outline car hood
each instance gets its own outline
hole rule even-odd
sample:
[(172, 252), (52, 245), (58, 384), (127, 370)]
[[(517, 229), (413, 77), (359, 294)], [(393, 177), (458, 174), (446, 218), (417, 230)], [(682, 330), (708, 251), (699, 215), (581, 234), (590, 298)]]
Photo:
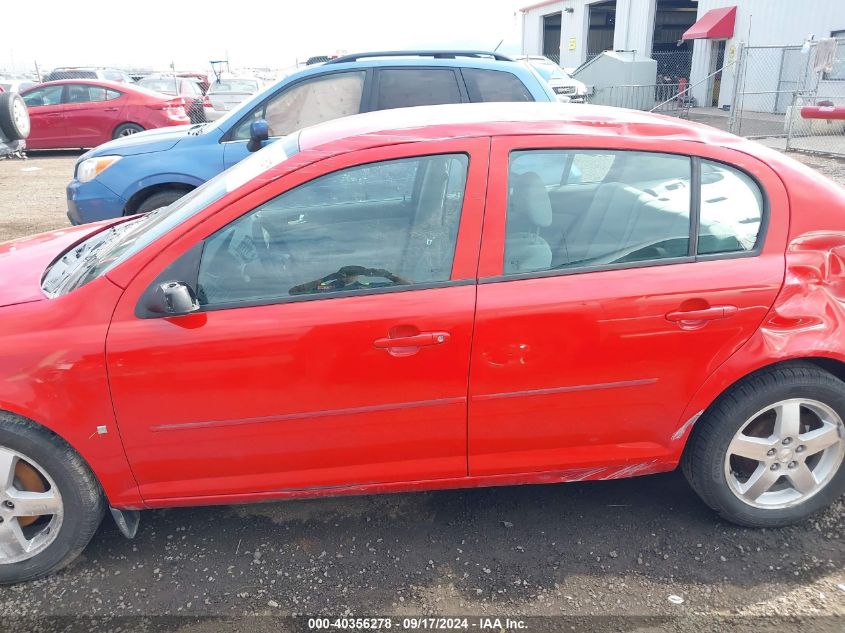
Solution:
[(0, 286), (0, 307), (43, 300), (47, 298), (41, 288), (41, 281), (45, 270), (55, 259), (71, 246), (111, 224), (113, 220), (44, 233), (16, 240), (0, 243), (0, 278), (3, 282)]
[(126, 156), (166, 151), (170, 149), (187, 136), (191, 125), (160, 128), (137, 133), (129, 136), (116, 139), (103, 144), (81, 156), (80, 161), (88, 158), (107, 155), (115, 155)]

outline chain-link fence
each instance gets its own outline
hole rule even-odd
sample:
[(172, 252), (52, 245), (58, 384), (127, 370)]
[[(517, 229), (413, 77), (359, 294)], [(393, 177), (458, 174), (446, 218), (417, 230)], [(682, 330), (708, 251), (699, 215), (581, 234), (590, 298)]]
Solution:
[[(814, 41), (801, 45), (741, 47), (738, 54), (738, 69), (734, 81), (734, 93), (729, 124), (729, 131), (746, 137), (776, 139), (781, 138), (785, 149), (820, 152), (845, 156), (845, 39), (840, 39), (829, 45)], [(824, 55), (831, 64), (827, 64), (820, 58)]]

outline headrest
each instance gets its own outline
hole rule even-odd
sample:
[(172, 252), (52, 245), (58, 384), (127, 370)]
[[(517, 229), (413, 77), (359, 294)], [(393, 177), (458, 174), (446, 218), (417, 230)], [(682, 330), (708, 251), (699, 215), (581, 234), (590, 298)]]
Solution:
[(550, 199), (540, 176), (535, 172), (527, 172), (511, 176), (511, 184), (512, 188), (510, 196), (508, 212), (509, 218), (513, 217), (523, 221), (529, 221), (533, 226), (548, 227), (552, 222), (552, 211)]

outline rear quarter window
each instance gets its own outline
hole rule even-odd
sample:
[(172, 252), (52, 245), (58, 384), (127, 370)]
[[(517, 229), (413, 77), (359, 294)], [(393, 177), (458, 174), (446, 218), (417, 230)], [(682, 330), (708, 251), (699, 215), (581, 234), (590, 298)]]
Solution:
[(521, 80), (515, 75), (506, 71), (464, 68), (462, 72), (466, 85), (469, 98), (473, 102), (528, 102), (534, 100), (531, 94)]

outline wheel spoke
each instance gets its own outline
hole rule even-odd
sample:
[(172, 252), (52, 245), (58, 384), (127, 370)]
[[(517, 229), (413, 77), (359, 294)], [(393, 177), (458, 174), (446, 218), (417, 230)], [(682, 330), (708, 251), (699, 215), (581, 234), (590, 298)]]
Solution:
[(776, 482), (780, 475), (780, 471), (773, 471), (764, 464), (760, 464), (745, 483), (741, 487), (741, 494), (752, 501), (756, 500), (759, 496), (766, 492)]
[(7, 491), (13, 487), (15, 467), (18, 461), (18, 456), (14, 453), (6, 449), (0, 448), (0, 492)]
[(758, 438), (740, 434), (731, 443), (729, 447), (729, 453), (757, 461), (763, 461), (767, 455), (767, 451), (773, 448), (773, 443), (767, 438)]
[(17, 520), (5, 520), (0, 526), (0, 561), (3, 558), (15, 558), (20, 556), (29, 550), (30, 543), (25, 537)]
[(803, 494), (807, 494), (811, 492), (817, 487), (818, 483), (809, 467), (805, 463), (800, 463), (797, 467), (790, 469), (785, 473), (795, 489)]
[(52, 515), (57, 513), (61, 507), (61, 500), (52, 489), (45, 492), (37, 492), (12, 490), (7, 493), (8, 499), (14, 504), (14, 508), (13, 512), (14, 516), (33, 516)]
[(799, 402), (795, 401), (790, 401), (780, 404), (775, 408), (776, 418), (774, 433), (777, 438), (782, 440), (787, 437), (795, 438), (799, 435), (801, 406)]
[(825, 421), (822, 427), (799, 436), (799, 442), (805, 447), (806, 455), (808, 456), (816, 453), (834, 445), (841, 440), (837, 425)]

